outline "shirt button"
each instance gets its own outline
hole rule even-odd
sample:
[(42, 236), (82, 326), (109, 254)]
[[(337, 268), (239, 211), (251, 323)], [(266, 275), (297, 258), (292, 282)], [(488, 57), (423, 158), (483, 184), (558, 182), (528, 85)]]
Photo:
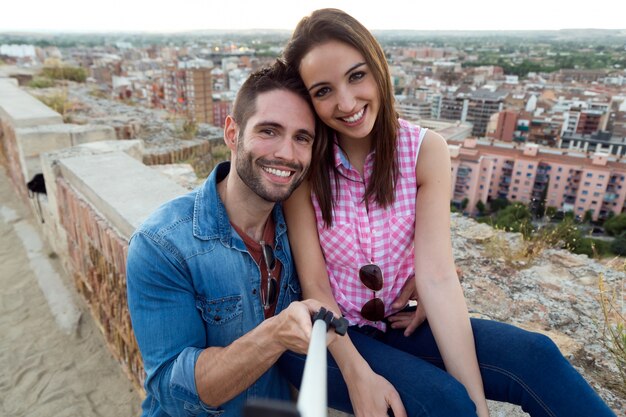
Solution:
[(255, 295), (256, 295), (257, 291), (256, 289), (252, 289), (252, 294)]

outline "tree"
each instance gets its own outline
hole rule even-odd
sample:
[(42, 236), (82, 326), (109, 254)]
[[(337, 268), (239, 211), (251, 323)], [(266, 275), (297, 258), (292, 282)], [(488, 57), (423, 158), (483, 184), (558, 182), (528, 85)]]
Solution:
[(593, 211), (591, 210), (587, 210), (584, 215), (583, 220), (584, 223), (590, 223), (593, 219)]
[(532, 219), (532, 215), (529, 209), (521, 203), (514, 203), (499, 211), (496, 216), (494, 223), (494, 225), (507, 231), (518, 232), (522, 233), (524, 236), (528, 236), (532, 233), (533, 229), (531, 221)]
[(610, 247), (611, 251), (617, 255), (624, 256), (626, 255), (626, 233), (622, 233), (615, 239), (611, 242), (611, 246)]
[(482, 216), (485, 214), (486, 208), (485, 204), (480, 200), (479, 200), (476, 205), (476, 208), (480, 216)]
[(546, 213), (545, 213), (548, 218), (554, 218), (557, 212), (557, 208), (555, 207), (550, 206), (546, 208)]
[(622, 213), (611, 218), (607, 220), (604, 224), (604, 228), (607, 233), (612, 236), (618, 236), (626, 230), (626, 213)]
[(490, 202), (490, 207), (492, 212), (497, 212), (501, 210), (510, 205), (510, 202), (505, 198), (496, 198)]

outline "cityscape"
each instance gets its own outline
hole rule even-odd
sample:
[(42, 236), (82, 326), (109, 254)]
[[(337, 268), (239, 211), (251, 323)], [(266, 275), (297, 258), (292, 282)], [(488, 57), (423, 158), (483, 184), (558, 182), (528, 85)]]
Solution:
[[(449, 142), (453, 164), (453, 206), (470, 214), (478, 214), (477, 206), (499, 198), (527, 204), (538, 199), (546, 199), (545, 205), (581, 218), (587, 213), (597, 222), (622, 212), (626, 197), (626, 165), (622, 161), (626, 152), (626, 33), (618, 31), (564, 31), (490, 33), (470, 32), (419, 32), (385, 31), (378, 33), (391, 67), (397, 108), (402, 118), (438, 131)], [(172, 36), (158, 35), (42, 36), (0, 35), (0, 62), (15, 67), (22, 84), (33, 89), (51, 87), (53, 78), (72, 78), (88, 88), (89, 95), (147, 109), (160, 109), (196, 125), (207, 124), (220, 128), (230, 111), (235, 94), (248, 73), (276, 59), (289, 36), (286, 31), (268, 31), (257, 34), (245, 32), (222, 33), (202, 32)], [(54, 74), (54, 68), (65, 68), (67, 75)], [(72, 90), (77, 83), (69, 83), (67, 89)]]

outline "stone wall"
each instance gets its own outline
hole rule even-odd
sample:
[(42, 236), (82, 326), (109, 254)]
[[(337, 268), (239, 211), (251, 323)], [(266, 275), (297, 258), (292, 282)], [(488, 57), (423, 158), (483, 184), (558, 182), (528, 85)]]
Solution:
[[(144, 373), (141, 359), (132, 330), (126, 299), (126, 282), (125, 269), (129, 238), (142, 221), (162, 203), (188, 191), (166, 176), (147, 166), (143, 162), (154, 164), (178, 162), (210, 151), (210, 145), (205, 141), (185, 141), (184, 146), (148, 153), (144, 151), (143, 140), (117, 140), (115, 129), (105, 125), (84, 125), (64, 124), (60, 115), (19, 88), (14, 80), (0, 78), (0, 137), (4, 162), (16, 194), (28, 203), (36, 216), (41, 220), (40, 226), (44, 236), (73, 280), (78, 291), (82, 295), (104, 336), (107, 346), (139, 391), (143, 392)], [(34, 195), (28, 191), (26, 184), (37, 173), (43, 173), (47, 193)]]

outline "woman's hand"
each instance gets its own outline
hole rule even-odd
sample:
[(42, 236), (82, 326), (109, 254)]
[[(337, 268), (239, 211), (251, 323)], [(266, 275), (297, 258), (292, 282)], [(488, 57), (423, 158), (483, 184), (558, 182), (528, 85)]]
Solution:
[(401, 311), (387, 318), (390, 324), (393, 329), (405, 329), (404, 335), (408, 337), (414, 332), (416, 328), (424, 322), (426, 318), (426, 314), (422, 305), (419, 300), (414, 277), (406, 281), (401, 290), (396, 300), (392, 303), (391, 307), (395, 310), (400, 310), (406, 307), (410, 300), (417, 301), (417, 308), (413, 311)]
[(384, 417), (388, 416), (388, 409), (391, 408), (395, 417), (406, 417), (406, 412), (399, 395), (395, 388), (383, 377), (373, 372), (369, 366), (365, 363), (356, 373), (346, 380), (355, 417)]
[(391, 328), (396, 329), (404, 329), (404, 336), (407, 337), (411, 335), (426, 319), (426, 313), (422, 304), (418, 302), (416, 309), (411, 311), (402, 311), (386, 318), (390, 324)]

